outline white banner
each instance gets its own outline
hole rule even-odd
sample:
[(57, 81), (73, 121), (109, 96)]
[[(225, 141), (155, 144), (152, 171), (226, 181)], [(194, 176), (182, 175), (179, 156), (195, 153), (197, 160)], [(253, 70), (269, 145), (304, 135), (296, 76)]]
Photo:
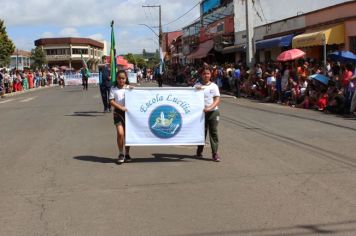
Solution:
[[(65, 74), (64, 77), (65, 85), (82, 85), (82, 78), (81, 73), (77, 73), (75, 74)], [(91, 75), (88, 79), (88, 84), (99, 84), (99, 73), (91, 73)]]
[(127, 73), (128, 77), (128, 80), (130, 84), (137, 84), (137, 73), (129, 72)]
[(126, 123), (126, 144), (130, 146), (136, 146), (140, 145), (144, 146), (181, 145), (204, 145), (204, 126), (205, 116), (203, 111), (204, 107), (204, 95), (203, 90), (197, 90), (194, 88), (176, 88), (168, 87), (166, 88), (136, 88), (125, 91), (125, 106), (128, 110), (125, 117)]

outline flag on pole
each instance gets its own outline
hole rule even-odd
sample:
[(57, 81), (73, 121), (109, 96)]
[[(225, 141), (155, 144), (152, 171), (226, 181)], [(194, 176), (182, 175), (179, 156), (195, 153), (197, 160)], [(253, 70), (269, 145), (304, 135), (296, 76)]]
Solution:
[(81, 58), (83, 65), (84, 67), (85, 65), (85, 73), (87, 77), (90, 77), (91, 75), (91, 73), (87, 65), (87, 61), (85, 60), (83, 56), (82, 51), (81, 52)]
[(160, 58), (160, 62), (159, 73), (162, 75), (164, 71), (164, 59), (163, 52), (161, 47), (159, 47)]
[(111, 41), (110, 58), (110, 62), (111, 78), (112, 84), (115, 84), (116, 82), (116, 56), (115, 43), (114, 26), (114, 21), (112, 21), (111, 24)]

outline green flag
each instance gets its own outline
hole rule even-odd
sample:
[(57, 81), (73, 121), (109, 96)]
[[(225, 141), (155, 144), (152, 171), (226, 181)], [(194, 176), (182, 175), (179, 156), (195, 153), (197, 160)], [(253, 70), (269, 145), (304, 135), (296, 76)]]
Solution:
[(85, 73), (88, 78), (91, 76), (91, 73), (87, 65), (87, 61), (83, 58), (82, 50), (81, 53), (81, 58), (83, 65), (84, 67), (85, 65)]
[(112, 21), (111, 24), (111, 42), (110, 59), (110, 65), (111, 75), (111, 79), (113, 86), (116, 82), (116, 56), (115, 43), (114, 26), (114, 21)]

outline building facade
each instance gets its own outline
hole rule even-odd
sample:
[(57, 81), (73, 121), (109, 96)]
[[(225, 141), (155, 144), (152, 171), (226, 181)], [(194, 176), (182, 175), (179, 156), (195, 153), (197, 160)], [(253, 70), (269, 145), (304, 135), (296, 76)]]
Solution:
[[(337, 50), (344, 50), (355, 51), (356, 43), (356, 16), (355, 12), (356, 6), (356, 1), (346, 1), (339, 4), (319, 9), (306, 13), (301, 12), (294, 16), (254, 27), (253, 42), (256, 62), (263, 62), (272, 60), (276, 60), (276, 58), (282, 51), (293, 48), (299, 48), (306, 52), (307, 57), (313, 58), (319, 60), (324, 60), (328, 53)], [(234, 54), (236, 62), (245, 61), (246, 52), (246, 35), (245, 24), (244, 3), (239, 1), (235, 1), (236, 5), (234, 6), (235, 10), (235, 45), (225, 48), (223, 53), (228, 54)], [(326, 55), (324, 55), (324, 43), (325, 45)], [(236, 22), (237, 14), (240, 20)]]
[(13, 69), (23, 70), (31, 67), (31, 52), (26, 51), (18, 49), (16, 49), (10, 58), (10, 64), (9, 68), (12, 70)]
[(82, 67), (82, 58), (87, 61), (88, 67), (93, 71), (98, 71), (98, 64), (100, 63), (102, 56), (106, 54), (105, 43), (101, 42), (92, 39), (86, 38), (77, 38), (69, 37), (67, 38), (42, 38), (35, 41), (35, 46), (41, 48), (45, 53), (47, 62), (49, 67), (58, 66), (60, 67), (63, 66), (77, 70)]

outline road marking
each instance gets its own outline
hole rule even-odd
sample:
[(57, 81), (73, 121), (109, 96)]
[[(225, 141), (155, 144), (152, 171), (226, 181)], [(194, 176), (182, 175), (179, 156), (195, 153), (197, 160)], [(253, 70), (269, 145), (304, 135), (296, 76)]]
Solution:
[(9, 100), (1, 101), (0, 104), (1, 104), (13, 101), (16, 99), (7, 99)]
[(102, 96), (98, 95), (94, 95), (93, 98), (100, 98)]
[(23, 102), (28, 102), (36, 98), (37, 97), (31, 97), (26, 99), (25, 99), (19, 102), (25, 103)]

